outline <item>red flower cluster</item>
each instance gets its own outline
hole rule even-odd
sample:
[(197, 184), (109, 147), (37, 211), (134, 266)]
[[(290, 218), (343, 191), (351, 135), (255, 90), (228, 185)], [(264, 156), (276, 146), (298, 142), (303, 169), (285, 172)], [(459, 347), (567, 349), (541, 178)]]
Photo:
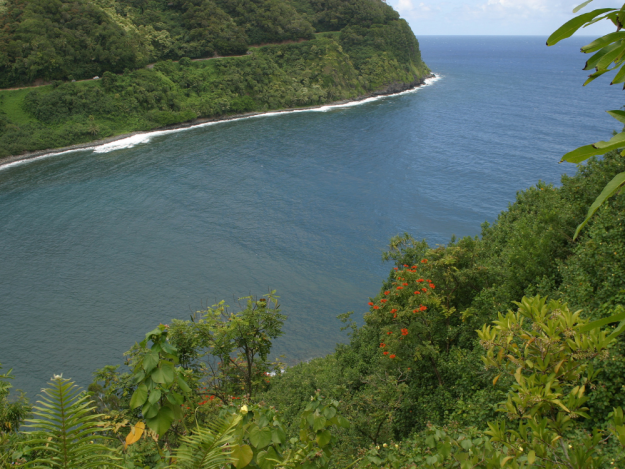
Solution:
[(392, 313), (396, 313), (397, 311), (397, 309), (393, 309), (389, 312)]
[(388, 355), (389, 352), (386, 351), (382, 353), (385, 355)]
[(373, 309), (377, 309), (375, 310), (379, 309), (379, 306), (375, 305), (374, 307), (373, 305)]
[(425, 282), (424, 281), (424, 279), (421, 278), (416, 281), (419, 283)]
[(387, 345), (385, 343), (381, 343), (380, 346), (380, 348), (383, 348)]
[(422, 294), (418, 291), (415, 291), (414, 294), (417, 295)]
[(435, 285), (434, 285), (430, 283), (429, 286), (431, 289), (435, 289)]
[(402, 328), (401, 331), (402, 336), (404, 336), (408, 335), (408, 331), (409, 332), (407, 328)]
[(390, 293), (390, 291), (385, 291), (384, 293), (385, 295), (389, 295)]
[(387, 334), (388, 335), (392, 334), (393, 332), (392, 331), (388, 331)]
[(428, 262), (427, 259), (423, 259), (422, 258), (421, 263), (427, 263)]
[(419, 310), (422, 311), (426, 311), (427, 309), (427, 307), (423, 305), (420, 305)]
[(372, 302), (368, 302), (369, 307), (370, 306), (373, 306), (374, 303)]
[(381, 303), (385, 303), (389, 300), (385, 299), (381, 299), (381, 301), (380, 299)]
[(391, 354), (390, 357), (392, 359), (393, 359), (397, 356), (395, 354)]

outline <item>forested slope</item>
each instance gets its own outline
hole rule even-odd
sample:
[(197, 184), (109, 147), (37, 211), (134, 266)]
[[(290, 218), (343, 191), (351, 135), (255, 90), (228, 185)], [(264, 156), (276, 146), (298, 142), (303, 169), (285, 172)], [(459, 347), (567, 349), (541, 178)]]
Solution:
[[(418, 42), (407, 23), (389, 6), (379, 0), (354, 0), (329, 2), (273, 0), (150, 0), (5, 0), (0, 6), (0, 87), (20, 86), (43, 81), (52, 84), (31, 89), (0, 90), (0, 157), (90, 141), (138, 130), (149, 130), (166, 125), (245, 112), (315, 105), (381, 92), (399, 90), (420, 83), (429, 72), (420, 55)], [(100, 75), (100, 80), (80, 81)], [(265, 43), (275, 43), (259, 47), (250, 46)], [(217, 56), (236, 56), (207, 60)]]

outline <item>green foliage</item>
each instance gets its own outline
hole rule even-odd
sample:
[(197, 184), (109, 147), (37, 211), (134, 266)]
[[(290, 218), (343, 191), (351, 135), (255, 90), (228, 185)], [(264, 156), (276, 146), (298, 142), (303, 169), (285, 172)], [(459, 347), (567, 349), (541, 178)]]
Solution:
[(232, 441), (233, 434), (241, 419), (241, 416), (231, 416), (226, 419), (218, 419), (209, 423), (202, 427), (198, 426), (193, 434), (182, 439), (182, 444), (175, 453), (175, 464), (171, 466), (173, 468), (186, 469), (215, 469), (220, 468), (234, 461), (232, 454), (234, 450), (225, 450), (225, 446)]
[[(312, 25), (291, 4), (281, 0), (195, 0), (190, 2), (157, 0), (87, 0), (46, 2), (28, 2), (8, 0), (8, 13), (0, 21), (8, 21), (11, 26), (0, 31), (0, 86), (29, 82), (37, 78), (48, 80), (101, 77), (98, 81), (60, 82), (32, 89), (0, 90), (0, 157), (82, 143), (139, 130), (149, 130), (204, 118), (213, 119), (240, 113), (319, 105), (338, 100), (354, 98), (372, 92), (397, 91), (421, 82), (430, 73), (421, 59), (416, 38), (405, 21), (399, 19), (391, 8), (379, 1), (361, 0), (335, 3), (328, 11), (348, 9), (391, 11), (375, 21), (349, 19), (343, 32), (314, 35)], [(136, 54), (133, 63), (116, 58), (117, 50), (108, 52), (109, 43), (86, 33), (99, 28), (118, 30), (133, 45), (110, 44), (125, 54)], [(39, 22), (64, 25), (45, 34), (11, 32)], [(246, 35), (258, 42), (305, 41), (248, 49), (249, 41)], [(194, 61), (190, 58), (210, 59), (214, 54), (241, 54), (245, 56)], [(161, 60), (147, 68), (139, 69), (149, 60)], [(77, 49), (76, 54), (65, 51), (65, 46)], [(97, 47), (89, 44), (91, 40), (99, 40)], [(49, 52), (32, 57), (44, 48)], [(76, 18), (85, 8), (90, 12)], [(22, 67), (27, 62), (32, 69)], [(178, 63), (166, 59), (180, 59)]]
[[(212, 393), (221, 399), (223, 403), (228, 403), (232, 397), (244, 394), (252, 400), (259, 389), (264, 389), (270, 373), (282, 370), (280, 363), (273, 364), (268, 360), (273, 340), (282, 335), (282, 327), (286, 317), (280, 313), (278, 299), (274, 290), (261, 299), (255, 299), (251, 296), (238, 299), (245, 301), (245, 307), (240, 311), (235, 313), (230, 311), (224, 301), (196, 314), (192, 321), (173, 321), (172, 334), (180, 343), (188, 365), (198, 368), (203, 380)], [(202, 357), (207, 360), (198, 362)]]
[[(625, 21), (625, 4), (620, 9), (614, 8), (604, 8), (580, 15), (567, 22), (552, 34), (547, 41), (548, 46), (554, 45), (560, 41), (571, 36), (579, 29), (603, 20), (607, 20), (613, 23), (616, 28), (616, 32), (607, 34), (595, 40), (580, 49), (583, 53), (595, 53), (586, 63), (584, 70), (595, 70), (584, 84), (588, 84), (603, 74), (614, 70), (618, 71), (610, 84), (625, 83), (625, 34), (621, 30)], [(621, 149), (625, 142), (625, 132), (616, 133), (609, 141), (601, 141), (575, 149), (562, 157), (562, 161), (577, 163), (584, 161), (593, 156), (602, 155), (610, 151)], [(590, 207), (584, 220), (577, 228), (574, 235), (575, 240), (582, 229), (605, 201), (619, 191), (625, 183), (625, 171), (616, 175), (605, 187)], [(625, 112), (617, 110), (607, 112), (621, 123), (625, 123)], [(593, 1), (589, 0), (584, 2), (574, 9), (574, 13)], [(620, 155), (625, 156), (625, 149)]]
[(33, 408), (34, 418), (26, 420), (30, 427), (35, 429), (33, 437), (28, 443), (32, 446), (28, 452), (40, 452), (41, 456), (27, 463), (24, 467), (33, 467), (44, 468), (48, 467), (72, 469), (78, 467), (84, 468), (101, 467), (117, 467), (117, 459), (110, 448), (99, 442), (103, 439), (99, 434), (105, 430), (99, 415), (91, 413), (94, 408), (93, 402), (70, 381), (55, 375), (50, 383), (51, 387), (42, 390), (45, 395)]
[[(0, 374), (0, 467), (8, 467), (11, 462), (21, 459), (22, 454), (16, 449), (17, 432), (31, 410), (28, 400), (22, 392), (16, 400), (9, 399), (12, 386), (8, 380), (13, 379), (11, 374), (12, 370), (8, 370), (6, 373)], [(0, 363), (0, 369), (2, 368)]]
[[(244, 406), (240, 409), (243, 419), (236, 429), (233, 455), (236, 460), (233, 464), (237, 469), (245, 467), (252, 469), (295, 468), (328, 468), (332, 458), (332, 450), (337, 442), (337, 436), (332, 432), (341, 427), (349, 427), (347, 420), (338, 413), (339, 401), (324, 399), (318, 391), (309, 400), (300, 418), (298, 436), (289, 439), (279, 415), (275, 409), (260, 405)], [(232, 409), (226, 409), (226, 415), (232, 414)]]
[[(176, 348), (171, 345), (167, 339), (168, 327), (160, 324), (156, 329), (146, 334), (145, 339), (132, 349), (133, 379), (136, 387), (130, 401), (130, 408), (134, 409), (139, 407), (147, 425), (160, 436), (164, 435), (169, 429), (174, 421), (181, 419), (182, 415), (181, 405), (185, 402), (184, 395), (191, 391), (184, 378), (183, 369), (175, 366), (179, 362)], [(151, 348), (147, 347), (148, 340), (152, 342)]]

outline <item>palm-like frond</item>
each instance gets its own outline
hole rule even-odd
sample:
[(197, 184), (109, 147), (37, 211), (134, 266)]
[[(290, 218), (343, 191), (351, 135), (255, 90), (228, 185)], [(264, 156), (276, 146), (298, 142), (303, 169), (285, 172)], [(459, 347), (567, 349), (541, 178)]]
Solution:
[(232, 441), (232, 436), (238, 423), (241, 419), (240, 414), (230, 419), (219, 419), (209, 424), (205, 427), (198, 427), (192, 435), (182, 439), (183, 444), (177, 451), (175, 457), (177, 462), (170, 468), (183, 469), (217, 469), (227, 465), (234, 461), (231, 455), (232, 451), (225, 446)]
[(68, 469), (104, 467), (120, 467), (115, 464), (116, 459), (111, 449), (95, 442), (103, 437), (98, 435), (104, 429), (100, 419), (100, 415), (93, 414), (94, 404), (73, 382), (60, 376), (54, 376), (50, 383), (52, 387), (41, 390), (45, 395), (33, 408), (33, 413), (36, 418), (27, 420), (28, 426), (35, 429), (35, 438), (28, 443), (35, 446), (31, 449), (44, 453), (45, 457), (28, 463), (26, 467)]

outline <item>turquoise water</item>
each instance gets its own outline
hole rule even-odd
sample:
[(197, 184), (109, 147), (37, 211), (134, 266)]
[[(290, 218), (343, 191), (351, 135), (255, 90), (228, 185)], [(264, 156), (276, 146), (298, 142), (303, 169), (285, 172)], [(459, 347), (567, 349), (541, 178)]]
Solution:
[(122, 362), (122, 353), (157, 324), (188, 315), (223, 298), (233, 305), (236, 297), (276, 289), (289, 320), (274, 350), (292, 362), (329, 353), (343, 337), (336, 315), (353, 309), (361, 319), (369, 296), (374, 296), (390, 267), (380, 261), (390, 236), (406, 231), (435, 245), (447, 242), (451, 236), (478, 235), (483, 221), (491, 221), (515, 198), (515, 192), (542, 180), (557, 183), (562, 173), (576, 170), (573, 165), (558, 165), (559, 156), (577, 146), (608, 137), (617, 124), (602, 111), (621, 107), (624, 92), (602, 81), (582, 89), (584, 56), (578, 52), (585, 39), (573, 39), (555, 48), (546, 48), (541, 37), (420, 37), (423, 59), (442, 78), (417, 91), (349, 107), (247, 119), (154, 136), (132, 146), (132, 141), (105, 148), (62, 154), (0, 170), (0, 362), (16, 374), (15, 385), (35, 394), (55, 372), (87, 385), (95, 368)]

